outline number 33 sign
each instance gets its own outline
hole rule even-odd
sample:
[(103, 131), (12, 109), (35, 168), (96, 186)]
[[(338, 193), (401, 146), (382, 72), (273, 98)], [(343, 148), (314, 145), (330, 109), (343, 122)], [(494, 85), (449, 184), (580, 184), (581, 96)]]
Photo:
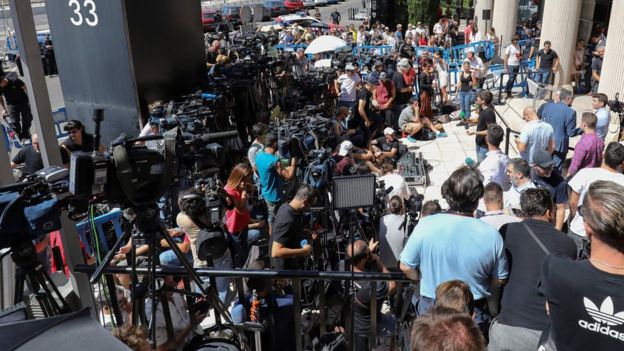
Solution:
[[(86, 0), (82, 3), (82, 7), (78, 0), (69, 0), (68, 6), (72, 8), (74, 15), (70, 19), (71, 23), (76, 26), (80, 26), (84, 23), (92, 27), (97, 26), (98, 22), (98, 17), (96, 11), (96, 5), (94, 0)], [(82, 8), (86, 11), (87, 15), (83, 17)]]

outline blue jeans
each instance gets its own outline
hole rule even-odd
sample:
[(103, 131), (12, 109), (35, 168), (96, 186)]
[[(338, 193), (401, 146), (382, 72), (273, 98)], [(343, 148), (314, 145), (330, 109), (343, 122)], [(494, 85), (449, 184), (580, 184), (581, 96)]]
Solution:
[(245, 263), (247, 259), (249, 253), (248, 240), (248, 233), (246, 229), (242, 231), (237, 233), (227, 233), (228, 245), (229, 249), (232, 255), (233, 263), (233, 268), (241, 268)]
[[(160, 253), (159, 257), (160, 263), (163, 266), (182, 266), (181, 262), (180, 261), (176, 255), (173, 250), (170, 249)], [(193, 264), (193, 257), (191, 252), (189, 251), (188, 253), (184, 255), (191, 265)]]
[[(218, 295), (221, 300), (226, 306), (230, 304), (234, 297), (229, 288), (231, 278), (227, 277), (216, 277), (216, 290)], [(221, 257), (217, 259), (213, 259), (213, 263), (212, 268), (219, 270), (229, 270), (233, 268), (232, 262), (232, 258), (231, 254), (228, 249), (225, 254)], [(202, 276), (201, 278), (204, 283), (205, 288), (210, 286), (210, 278), (207, 276)], [(205, 267), (197, 267), (200, 268), (207, 268)], [(197, 292), (200, 292), (198, 288)]]
[(539, 71), (535, 73), (535, 81), (544, 84), (550, 84), (550, 82), (551, 70), (539, 70)]
[(486, 158), (488, 150), (487, 148), (482, 146), (476, 145), (477, 161), (477, 163), (479, 163), (483, 161)]
[(470, 92), (464, 92), (460, 91), (459, 96), (461, 111), (464, 112), (464, 117), (465, 119), (469, 119), (470, 115), (471, 106), (473, 102), (473, 92), (469, 91)]

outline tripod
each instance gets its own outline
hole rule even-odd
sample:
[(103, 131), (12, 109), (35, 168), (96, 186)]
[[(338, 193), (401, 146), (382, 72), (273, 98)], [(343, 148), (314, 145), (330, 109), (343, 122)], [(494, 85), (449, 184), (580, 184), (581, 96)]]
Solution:
[[(14, 305), (24, 301), (24, 283), (28, 280), (29, 285), (43, 312), (45, 317), (55, 316), (71, 311), (69, 306), (48, 274), (43, 268), (42, 264), (38, 260), (35, 248), (31, 241), (27, 240), (18, 243), (11, 247), (10, 251), (12, 259), (18, 268), (15, 277), (15, 286)], [(57, 303), (55, 296), (59, 300), (62, 306)]]
[[(168, 339), (173, 340), (173, 329), (171, 325), (168, 302), (159, 297), (158, 286), (156, 276), (156, 268), (161, 266), (155, 248), (163, 238), (175, 254), (191, 278), (197, 285), (199, 289), (219, 315), (223, 316), (227, 321), (231, 321), (223, 304), (216, 295), (214, 286), (206, 290), (203, 282), (192, 267), (177, 245), (164, 229), (160, 220), (158, 206), (154, 203), (132, 207), (136, 216), (133, 221), (134, 231), (127, 231), (115, 244), (95, 271), (91, 279), (91, 283), (98, 281), (123, 243), (131, 239), (133, 244), (130, 252), (131, 276), (132, 281), (131, 290), (133, 304), (132, 325), (146, 324), (144, 310), (144, 298), (146, 292), (151, 296), (151, 317), (148, 329), (153, 349), (156, 349), (156, 323), (157, 305), (160, 299), (166, 323)], [(136, 249), (137, 245), (149, 245), (147, 264), (147, 284), (140, 283), (136, 271)], [(190, 288), (190, 283), (187, 279), (185, 288)], [(144, 288), (146, 284), (148, 291)]]

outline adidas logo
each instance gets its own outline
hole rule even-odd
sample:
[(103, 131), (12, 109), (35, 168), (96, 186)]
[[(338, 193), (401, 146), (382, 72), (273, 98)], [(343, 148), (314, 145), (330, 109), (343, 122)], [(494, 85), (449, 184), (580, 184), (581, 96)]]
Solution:
[(594, 323), (583, 320), (578, 321), (579, 326), (587, 330), (609, 336), (620, 341), (624, 341), (624, 333), (623, 333), (611, 328), (613, 326), (618, 326), (624, 324), (624, 311), (616, 313), (614, 313), (614, 307), (611, 297), (606, 297), (598, 309), (596, 304), (588, 298), (584, 297), (583, 302), (586, 310), (591, 317), (595, 321)]

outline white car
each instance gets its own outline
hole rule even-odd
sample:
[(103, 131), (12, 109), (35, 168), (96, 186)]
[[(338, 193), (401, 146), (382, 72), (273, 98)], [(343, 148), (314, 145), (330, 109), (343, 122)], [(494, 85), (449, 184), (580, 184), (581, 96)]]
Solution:
[(314, 1), (315, 5), (319, 6), (320, 5), (327, 5), (328, 3), (328, 1), (326, 0), (316, 0)]
[(359, 20), (364, 21), (366, 19), (367, 15), (367, 14), (366, 10), (362, 9), (357, 13), (355, 14), (354, 19), (355, 20)]

